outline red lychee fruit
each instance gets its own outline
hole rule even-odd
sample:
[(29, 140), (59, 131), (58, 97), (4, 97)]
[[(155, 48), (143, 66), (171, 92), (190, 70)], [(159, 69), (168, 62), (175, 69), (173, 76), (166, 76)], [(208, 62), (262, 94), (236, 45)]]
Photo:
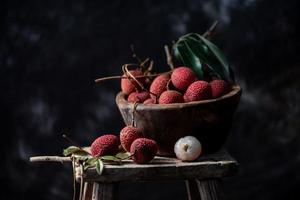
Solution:
[(146, 99), (150, 98), (150, 96), (149, 92), (145, 91), (141, 92), (133, 92), (129, 95), (127, 100), (132, 103), (137, 102), (141, 103), (145, 101)]
[(231, 88), (230, 89), (230, 84), (227, 82), (223, 80), (214, 80), (210, 82), (211, 89), (212, 93), (212, 98), (217, 98), (229, 92)]
[(159, 100), (159, 104), (164, 104), (179, 103), (183, 103), (184, 101), (182, 94), (174, 90), (168, 90), (164, 92), (163, 92), (160, 97)]
[(158, 150), (158, 148), (157, 143), (153, 140), (145, 138), (138, 138), (140, 139), (136, 139), (132, 144), (130, 148), (130, 152), (132, 156), (133, 161), (136, 163), (141, 164), (150, 162), (155, 156)]
[[(127, 76), (130, 78), (122, 78), (121, 81), (121, 86), (122, 92), (123, 92), (128, 95), (133, 92), (141, 89), (137, 82), (134, 80), (129, 77), (131, 76)], [(137, 69), (135, 70), (131, 70), (129, 71), (134, 77), (138, 76), (143, 75), (141, 70)], [(144, 78), (137, 78), (138, 81), (143, 84), (144, 82)], [(124, 73), (122, 77), (126, 77), (126, 75)]]
[(210, 99), (211, 97), (211, 87), (209, 83), (205, 81), (197, 81), (193, 83), (192, 83), (187, 89), (184, 95), (184, 98), (185, 102), (197, 101), (201, 100)]
[(99, 137), (91, 144), (91, 152), (93, 157), (107, 155), (114, 155), (118, 152), (118, 148), (120, 143), (119, 138), (116, 136), (111, 134), (107, 134)]
[(147, 104), (156, 104), (157, 102), (155, 98), (150, 98), (146, 100), (142, 103)]
[(182, 66), (184, 67), (179, 67), (173, 70), (175, 71), (172, 72), (171, 79), (172, 83), (177, 89), (182, 90), (182, 91), (187, 89), (189, 86), (191, 84), (197, 80), (197, 78), (195, 74), (190, 68), (186, 67)]
[(155, 98), (154, 99), (157, 97), (158, 99), (162, 93), (167, 90), (167, 86), (169, 79), (170, 81), (170, 76), (167, 74), (163, 74), (158, 76), (153, 80), (153, 81), (150, 87), (150, 92), (151, 98)]
[(129, 152), (130, 150), (131, 144), (137, 139), (143, 137), (143, 134), (135, 127), (131, 126), (127, 126), (123, 128), (120, 133), (120, 141), (122, 146), (125, 150)]

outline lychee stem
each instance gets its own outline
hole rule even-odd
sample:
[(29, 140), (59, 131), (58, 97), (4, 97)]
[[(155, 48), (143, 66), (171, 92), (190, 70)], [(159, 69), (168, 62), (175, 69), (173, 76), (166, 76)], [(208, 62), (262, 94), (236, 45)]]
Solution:
[(130, 66), (130, 64), (126, 64), (122, 66), (122, 70), (124, 75), (127, 77), (128, 77), (128, 79), (134, 87), (135, 89), (135, 91), (139, 91), (139, 90), (136, 86), (134, 82), (134, 81), (138, 84), (141, 89), (143, 89), (143, 85), (134, 77), (128, 69), (128, 66)]
[[(128, 79), (134, 86), (136, 91), (138, 91), (138, 88), (135, 86), (134, 81), (136, 82), (142, 90), (144, 90), (144, 86), (136, 79), (128, 69), (128, 66), (130, 65), (126, 64), (122, 66), (122, 70), (124, 74), (128, 77), (131, 77)], [(133, 82), (132, 79), (134, 80)]]
[(145, 71), (144, 74), (146, 74), (151, 72), (153, 68), (154, 62), (155, 61), (151, 60), (149, 66)]
[(130, 46), (132, 53), (132, 57), (138, 59), (136, 60), (140, 63), (142, 63), (141, 59), (137, 56), (135, 51), (134, 46), (132, 43)]
[(131, 77), (129, 78), (132, 78), (128, 80), (132, 81), (130, 80), (132, 79), (138, 84), (141, 89), (146, 90), (143, 85), (143, 84), (140, 83), (131, 73), (128, 69), (128, 66), (130, 65), (126, 64), (122, 66), (122, 69), (125, 75)]
[[(93, 80), (97, 83), (98, 83), (102, 81), (116, 79), (131, 79), (131, 77), (123, 76), (109, 76), (111, 77), (106, 77), (100, 78)], [(154, 77), (165, 74), (169, 74), (172, 72), (170, 71), (161, 73), (156, 74), (152, 74), (144, 75), (135, 76), (135, 78), (141, 78)]]
[[(130, 154), (130, 155), (124, 158), (119, 158), (122, 161), (122, 160), (125, 160), (132, 157), (134, 154)], [(118, 157), (117, 157), (118, 158)]]
[(189, 146), (189, 145), (185, 143), (184, 145), (183, 143), (183, 150), (186, 151), (187, 151), (187, 150)]
[[(143, 91), (146, 91), (153, 95), (157, 98), (157, 95), (151, 92), (144, 87), (143, 84), (142, 84), (136, 79), (137, 78), (133, 76), (128, 69), (128, 66), (130, 65), (126, 64), (122, 66), (122, 69), (124, 73), (125, 74), (127, 75), (128, 74), (139, 86)], [(129, 79), (130, 81), (132, 80), (130, 79)]]
[(172, 56), (169, 49), (168, 45), (165, 45), (164, 48), (165, 48), (165, 52), (167, 57), (167, 62), (170, 67), (171, 71), (172, 70), (174, 69), (174, 65), (172, 60)]
[(170, 87), (171, 79), (169, 79), (166, 86), (167, 90), (170, 90)]
[(143, 69), (143, 75), (151, 75), (152, 69), (153, 71), (154, 61), (152, 60), (151, 59), (149, 65), (147, 68), (146, 67), (144, 71)]
[(216, 27), (217, 26), (219, 22), (217, 21), (215, 21), (207, 31), (203, 34), (202, 35), (203, 37), (208, 38), (212, 36)]
[[(141, 58), (140, 60), (140, 57), (138, 57), (135, 51), (134, 45), (132, 44), (131, 43), (130, 47), (133, 54), (132, 55), (133, 58), (136, 58), (139, 64), (139, 66), (142, 70), (143, 72), (145, 71), (149, 71), (150, 67), (152, 68), (150, 65), (147, 69), (145, 65), (150, 59), (151, 58), (146, 58), (143, 62)], [(150, 64), (151, 66), (151, 63)]]
[(150, 58), (146, 58), (143, 62), (140, 63), (140, 65), (142, 68), (146, 66), (144, 66), (149, 60), (150, 62)]
[(134, 104), (132, 112), (132, 119), (131, 126), (135, 127), (135, 112), (138, 105), (139, 104), (137, 100), (135, 103), (134, 101)]
[[(156, 74), (150, 75), (145, 75), (137, 76), (134, 78), (152, 77), (158, 76), (167, 73), (171, 73), (174, 68), (174, 65), (172, 61), (172, 56), (170, 52), (169, 47), (166, 45), (164, 46), (167, 57), (167, 62), (171, 69), (171, 71), (163, 73)], [(206, 32), (201, 35), (206, 38), (207, 38), (212, 36), (219, 22), (217, 21), (216, 20)], [(149, 58), (142, 62), (140, 58), (136, 55), (133, 44), (132, 46), (131, 44), (131, 49), (133, 53), (133, 57), (137, 59), (140, 64), (127, 64), (125, 65), (129, 65), (144, 66), (149, 60)], [(96, 79), (95, 78), (95, 82), (98, 83), (105, 80), (118, 79), (122, 79), (127, 78), (125, 79), (130, 79), (130, 77), (116, 76), (109, 76), (111, 77), (107, 77)], [(174, 40), (173, 43), (175, 43)]]
[(71, 139), (65, 134), (63, 134), (62, 137), (69, 141), (71, 144), (77, 147), (82, 151), (90, 155), (91, 155), (91, 153), (85, 150), (81, 147), (75, 142)]

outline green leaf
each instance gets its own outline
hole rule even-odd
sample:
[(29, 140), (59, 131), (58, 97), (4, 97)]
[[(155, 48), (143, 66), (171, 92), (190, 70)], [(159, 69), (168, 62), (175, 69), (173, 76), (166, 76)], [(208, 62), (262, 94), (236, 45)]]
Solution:
[(184, 39), (173, 46), (174, 55), (183, 62), (183, 64), (193, 69), (199, 79), (203, 79), (203, 74), (202, 65), (199, 59), (189, 47)]
[(84, 156), (89, 155), (85, 150), (84, 148), (82, 149), (78, 147), (74, 146), (69, 146), (69, 147), (63, 150), (63, 155), (68, 156), (72, 155), (72, 154), (76, 156)]
[(63, 150), (63, 155), (68, 156), (75, 153), (82, 151), (81, 149), (75, 146), (71, 146)]
[(76, 162), (83, 162), (83, 163), (87, 161), (90, 157), (91, 156), (83, 155), (85, 156), (77, 155), (73, 154)]
[(126, 152), (121, 152), (115, 155), (117, 156), (114, 156), (122, 160), (123, 159), (125, 159), (129, 157), (130, 155), (130, 153)]
[(87, 159), (84, 163), (84, 170), (88, 169), (89, 168), (94, 167), (96, 165), (96, 161), (100, 158), (94, 157)]
[(173, 49), (174, 55), (177, 59), (181, 60), (181, 62), (192, 69), (197, 75), (199, 79), (203, 79), (204, 70), (203, 66), (206, 65), (209, 69), (209, 70), (220, 78), (226, 80), (233, 80), (233, 74), (228, 62), (221, 50), (215, 45), (211, 42), (202, 36), (196, 33), (190, 33), (181, 37), (180, 37), (178, 41), (173, 45)]
[(90, 165), (97, 163), (95, 162), (100, 158), (94, 157), (92, 157), (88, 159), (85, 161), (85, 164)]
[(113, 161), (120, 161), (120, 159), (114, 156), (106, 155), (108, 156), (104, 156), (100, 157), (102, 160)]
[(224, 75), (224, 69), (220, 63), (216, 59), (212, 54), (212, 53), (209, 49), (206, 44), (200, 41), (196, 41), (193, 39), (189, 38), (185, 38), (186, 43), (189, 47), (194, 53), (194, 54), (198, 56), (200, 60), (204, 63), (209, 67), (211, 71), (215, 72), (219, 77), (224, 79), (226, 80), (229, 78)]
[(81, 151), (74, 152), (73, 154), (74, 156), (83, 157), (81, 158), (85, 157), (89, 157), (89, 154), (84, 151), (80, 150)]
[(207, 45), (210, 50), (211, 50), (218, 60), (222, 65), (225, 70), (224, 77), (225, 77), (227, 81), (228, 80), (230, 79), (230, 75), (229, 64), (225, 56), (221, 50), (215, 45), (211, 42), (205, 38), (201, 36), (199, 36), (203, 42)]
[(103, 171), (104, 165), (102, 160), (101, 159), (97, 159), (96, 164), (96, 170), (99, 175), (101, 175)]

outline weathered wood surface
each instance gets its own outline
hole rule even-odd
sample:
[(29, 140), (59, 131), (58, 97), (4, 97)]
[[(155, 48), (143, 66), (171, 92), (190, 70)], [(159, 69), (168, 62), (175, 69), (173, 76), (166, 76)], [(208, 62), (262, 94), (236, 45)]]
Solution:
[(84, 181), (110, 182), (129, 181), (140, 181), (163, 180), (181, 180), (214, 178), (219, 178), (233, 175), (237, 172), (238, 166), (237, 162), (229, 155), (225, 152), (218, 152), (220, 153), (212, 154), (200, 157), (197, 161), (191, 162), (181, 162), (180, 160), (173, 158), (160, 157), (156, 157), (151, 163), (140, 165), (142, 164), (135, 164), (130, 160), (126, 160), (122, 161), (122, 164), (110, 163), (105, 162), (103, 173), (102, 175), (98, 175), (95, 169), (89, 169), (82, 174)]
[(187, 180), (186, 183), (187, 191), (189, 200), (200, 200), (198, 199), (205, 200), (219, 200), (223, 199), (224, 196), (221, 181), (220, 179), (205, 179), (201, 180), (195, 179), (193, 180)]
[(103, 184), (95, 182), (93, 184), (92, 200), (113, 200), (117, 199), (118, 195), (117, 193), (118, 185), (117, 183), (105, 183)]
[(85, 182), (84, 185), (83, 196), (83, 200), (92, 200), (93, 190), (94, 183), (92, 182)]
[(187, 191), (188, 199), (189, 200), (199, 200), (201, 199), (200, 194), (198, 187), (198, 185), (196, 181), (194, 180), (186, 180), (185, 182)]
[(207, 180), (195, 180), (198, 186), (199, 191), (201, 199), (202, 200), (220, 200), (224, 198), (223, 191), (223, 189), (221, 185), (221, 180), (215, 179), (209, 179)]
[(33, 156), (35, 157), (30, 157), (30, 162), (70, 162), (73, 160), (69, 157), (65, 157), (55, 156)]
[[(159, 149), (159, 155), (172, 155), (174, 154), (173, 150), (175, 142), (180, 138), (187, 135), (192, 135), (196, 137), (201, 141), (204, 151), (209, 153), (219, 150), (226, 140), (232, 123), (232, 119), (240, 99), (242, 90), (239, 85), (234, 85), (231, 92), (218, 98), (214, 99), (185, 103), (167, 104), (151, 104), (153, 105), (138, 104), (134, 113), (136, 127), (140, 129), (146, 136), (154, 139), (158, 143)], [(124, 93), (119, 93), (116, 98), (116, 102), (121, 113), (125, 123), (129, 126), (132, 122), (133, 103), (128, 103)]]

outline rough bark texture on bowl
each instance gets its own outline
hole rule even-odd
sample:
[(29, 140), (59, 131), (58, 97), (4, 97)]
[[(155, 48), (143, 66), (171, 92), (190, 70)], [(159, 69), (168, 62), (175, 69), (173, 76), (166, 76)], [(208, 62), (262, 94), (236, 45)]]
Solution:
[[(135, 116), (135, 125), (144, 133), (145, 137), (149, 137), (153, 139), (158, 143), (159, 149), (159, 155), (170, 156), (174, 156), (173, 148), (176, 141), (180, 138), (187, 135), (193, 135), (199, 139), (203, 146), (203, 150), (205, 153), (212, 152), (219, 150), (225, 142), (232, 124), (232, 119), (240, 99), (242, 90), (239, 85), (235, 85), (231, 92), (219, 98), (194, 102), (173, 104), (161, 105), (157, 104), (151, 105), (140, 104), (136, 107)], [(134, 104), (126, 102), (126, 96), (124, 93), (120, 92), (115, 99), (126, 125), (130, 125), (131, 123)]]

